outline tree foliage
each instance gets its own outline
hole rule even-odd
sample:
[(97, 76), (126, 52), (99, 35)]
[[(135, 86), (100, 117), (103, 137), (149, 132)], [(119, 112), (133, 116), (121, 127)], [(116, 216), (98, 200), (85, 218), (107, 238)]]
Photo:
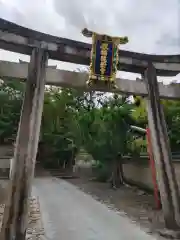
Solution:
[[(146, 151), (146, 142), (145, 138), (137, 138), (130, 130), (130, 125), (136, 125), (144, 128), (148, 125), (147, 116), (144, 99), (141, 98), (137, 107), (128, 97), (115, 94), (108, 94), (97, 92), (84, 92), (71, 89), (63, 89), (56, 87), (51, 87), (47, 86), (45, 91), (44, 108), (42, 119), (40, 142), (38, 157), (45, 166), (51, 168), (58, 168), (63, 167), (68, 168), (72, 168), (77, 152), (82, 148), (86, 150), (99, 164), (105, 168), (111, 168), (113, 184), (118, 186), (117, 179), (123, 177), (122, 168), (123, 156), (134, 153), (139, 154)], [(0, 144), (11, 143), (15, 141), (17, 131), (24, 91), (24, 83), (19, 81), (6, 81), (1, 83), (0, 98)], [(180, 103), (177, 101), (171, 101), (163, 100), (162, 103), (168, 125), (168, 129), (172, 150), (177, 152), (180, 141)]]

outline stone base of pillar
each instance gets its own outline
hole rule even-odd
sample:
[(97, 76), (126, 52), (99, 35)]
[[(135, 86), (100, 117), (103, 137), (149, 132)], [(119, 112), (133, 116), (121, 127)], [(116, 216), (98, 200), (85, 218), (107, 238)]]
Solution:
[(41, 216), (40, 205), (38, 197), (31, 197), (30, 202), (28, 217), (28, 227), (26, 231), (26, 240), (44, 240), (45, 238), (45, 232), (43, 226), (43, 224)]
[(168, 239), (177, 239), (175, 240), (180, 239), (180, 230), (174, 230), (164, 229), (160, 229), (162, 230), (157, 230), (157, 233), (161, 236)]
[[(41, 216), (40, 205), (38, 197), (31, 197), (30, 202), (28, 218), (28, 227), (26, 233), (26, 240), (44, 240), (46, 239), (45, 234), (44, 227), (43, 229), (43, 224)], [(2, 223), (4, 214), (5, 206), (5, 204), (0, 204), (0, 233), (1, 231)]]
[(2, 225), (4, 214), (5, 208), (5, 204), (0, 204), (0, 233), (1, 231)]

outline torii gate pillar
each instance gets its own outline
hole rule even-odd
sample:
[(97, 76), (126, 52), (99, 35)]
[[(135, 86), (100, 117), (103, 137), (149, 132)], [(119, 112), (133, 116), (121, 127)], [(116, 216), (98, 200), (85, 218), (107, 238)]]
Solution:
[(22, 108), (20, 121), (16, 141), (16, 145), (14, 154), (13, 165), (10, 181), (8, 201), (7, 208), (6, 206), (2, 230), (2, 234), (1, 239), (4, 240), (14, 239), (15, 240), (24, 240), (25, 238), (27, 223), (29, 199), (31, 193), (32, 181), (34, 174), (35, 163), (38, 146), (41, 122), (43, 107), (44, 99), (45, 77), (45, 70), (48, 58), (48, 55), (46, 51), (38, 47), (33, 49), (30, 62), (28, 69), (28, 77), (26, 85), (24, 100)]
[(149, 63), (147, 70), (145, 72), (145, 81), (147, 88), (148, 93), (147, 102), (148, 119), (149, 125), (154, 158), (155, 161), (156, 171), (160, 194), (162, 206), (165, 222), (167, 228), (172, 230), (179, 229), (180, 225), (180, 209), (179, 194), (178, 187), (172, 162), (171, 152), (169, 142), (167, 131), (167, 128), (165, 120), (164, 112), (160, 103), (158, 84), (157, 80), (156, 71), (152, 63)]

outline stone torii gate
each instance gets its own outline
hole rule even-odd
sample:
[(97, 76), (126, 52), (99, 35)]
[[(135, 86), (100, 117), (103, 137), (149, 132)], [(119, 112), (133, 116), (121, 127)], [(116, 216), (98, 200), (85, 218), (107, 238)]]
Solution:
[[(10, 181), (9, 196), (2, 228), (3, 236), (2, 240), (24, 239), (27, 226), (27, 217), (29, 200), (34, 172), (42, 116), (45, 84), (49, 84), (64, 87), (71, 87), (83, 89), (85, 91), (94, 90), (107, 91), (107, 88), (87, 88), (86, 81), (88, 77), (86, 73), (79, 73), (66, 71), (48, 67), (47, 66), (48, 59), (52, 59), (67, 62), (85, 65), (89, 65), (91, 45), (84, 43), (62, 38), (60, 38), (28, 29), (2, 19), (0, 19), (0, 48), (19, 53), (30, 55), (30, 63), (17, 63), (0, 61), (0, 77), (4, 79), (9, 78), (26, 80), (26, 87), (17, 136), (14, 157), (14, 164)], [(146, 97), (149, 125), (151, 132), (151, 139), (153, 146), (153, 153), (155, 161), (158, 182), (162, 205), (166, 226), (170, 229), (180, 229), (180, 211), (179, 194), (174, 172), (165, 121), (163, 111), (160, 102), (160, 98), (176, 99), (180, 99), (180, 86), (176, 84), (166, 86), (157, 82), (157, 76), (176, 76), (180, 71), (180, 55), (164, 56), (150, 55), (120, 50), (118, 70), (142, 74), (142, 81), (134, 81), (123, 79), (117, 79), (117, 84), (118, 88), (111, 90), (114, 92), (141, 95)]]

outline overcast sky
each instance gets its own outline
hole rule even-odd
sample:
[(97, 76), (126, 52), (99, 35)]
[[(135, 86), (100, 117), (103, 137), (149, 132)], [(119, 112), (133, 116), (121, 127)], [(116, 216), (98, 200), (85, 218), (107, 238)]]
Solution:
[[(129, 43), (121, 47), (124, 49), (138, 52), (158, 54), (176, 54), (180, 53), (180, 28), (179, 24), (180, 16), (180, 0), (88, 0), (0, 0), (0, 17), (1, 17), (27, 27), (58, 36), (65, 37), (86, 42), (91, 41), (81, 35), (81, 30), (85, 27), (101, 33), (104, 33), (117, 36), (123, 36), (125, 35), (129, 37)], [(11, 61), (16, 61), (20, 58), (24, 60), (29, 60), (27, 56), (0, 51), (0, 59), (3, 59)], [(72, 64), (60, 63), (59, 68), (73, 69), (77, 67), (72, 65)], [(56, 61), (51, 61), (52, 63)]]

